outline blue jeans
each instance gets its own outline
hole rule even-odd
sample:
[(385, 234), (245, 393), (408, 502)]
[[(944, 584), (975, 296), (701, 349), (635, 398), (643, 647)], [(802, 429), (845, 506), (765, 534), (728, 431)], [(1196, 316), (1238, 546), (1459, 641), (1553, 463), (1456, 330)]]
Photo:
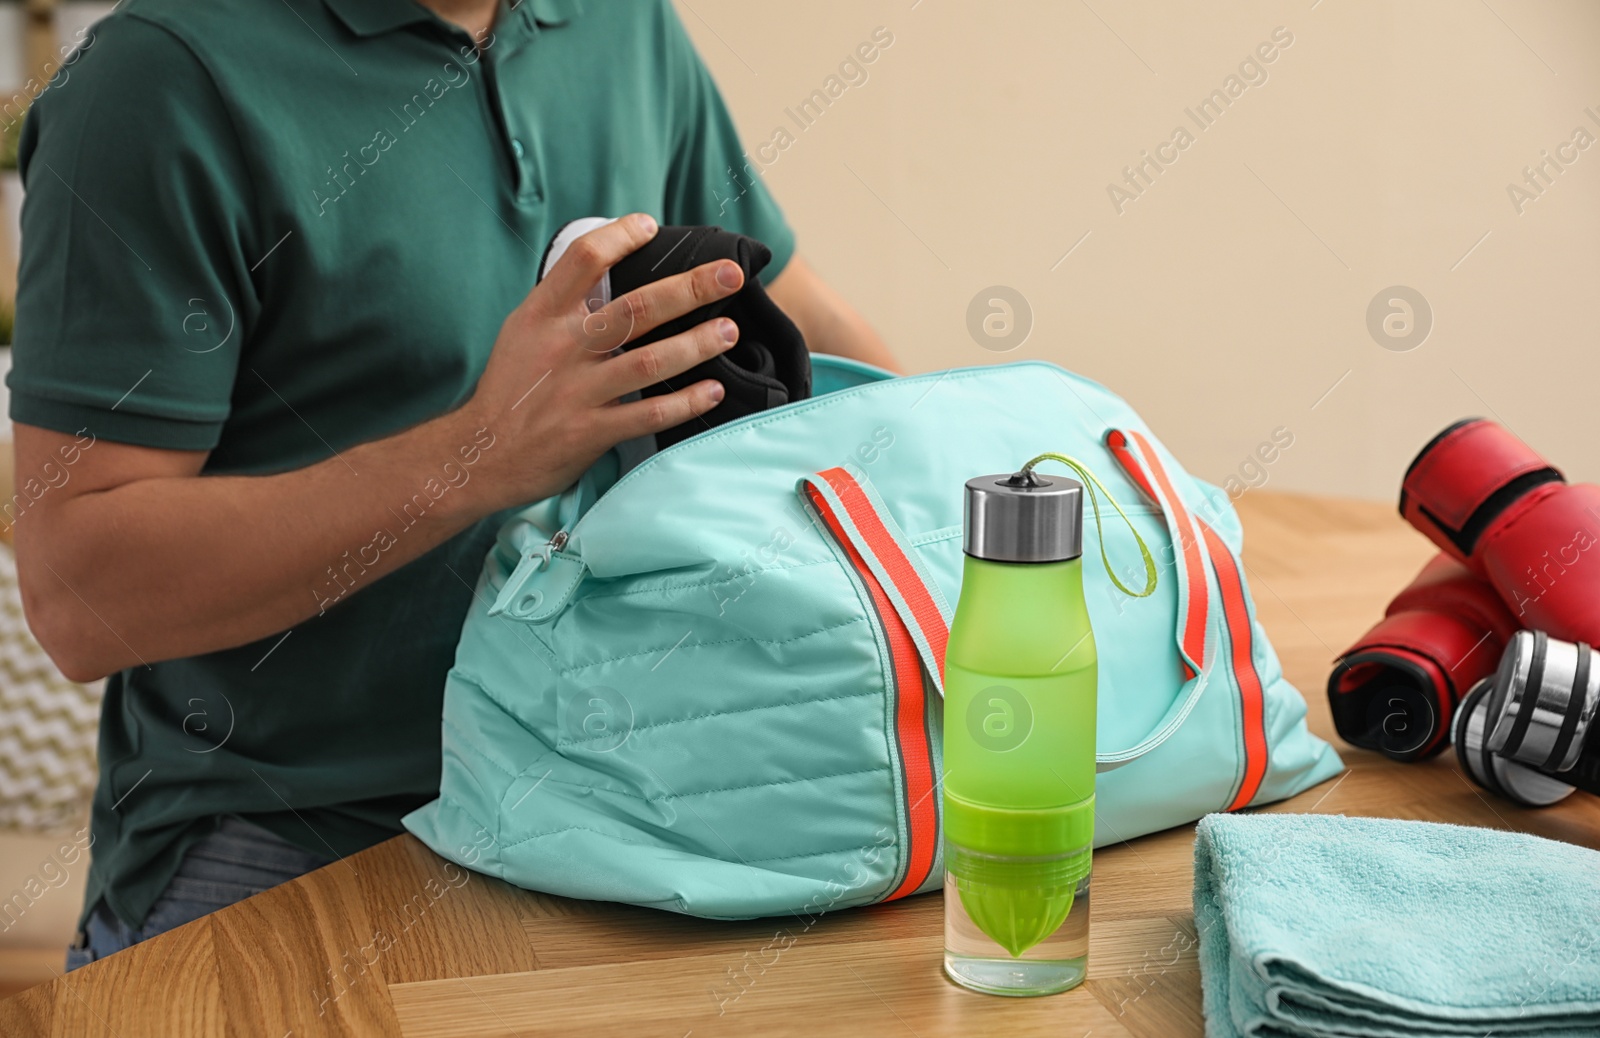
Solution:
[(330, 863), (333, 858), (310, 853), (251, 823), (229, 817), (221, 820), (220, 827), (188, 850), (170, 884), (159, 897), (141, 926), (131, 928), (119, 920), (102, 899), (97, 903), (67, 954), (66, 970), (75, 969)]

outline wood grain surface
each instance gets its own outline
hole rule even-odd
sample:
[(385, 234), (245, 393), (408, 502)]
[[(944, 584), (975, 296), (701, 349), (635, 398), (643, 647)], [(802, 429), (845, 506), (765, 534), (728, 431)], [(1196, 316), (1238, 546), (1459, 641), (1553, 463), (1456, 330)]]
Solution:
[[(482, 875), (454, 873), (413, 838), (403, 836), (0, 1003), (0, 1034), (65, 1036), (308, 1035), (333, 1034), (470, 1035), (765, 1036), (862, 1035), (1179, 1038), (1203, 1033), (1191, 903), (1192, 825), (1097, 851), (1093, 887), (1090, 975), (1078, 990), (1044, 999), (1002, 999), (959, 990), (941, 976), (941, 899), (935, 894), (819, 918), (807, 928), (790, 919), (717, 924), (643, 909), (576, 901), (515, 889)], [(1433, 553), (1428, 543), (1403, 525), (1389, 506), (1251, 491), (1239, 503), (1247, 530), (1246, 567), (1260, 615), (1291, 678), (1307, 695), (1313, 731), (1334, 738), (1322, 689), (1331, 659), (1379, 616), (1383, 605)], [(1450, 753), (1419, 765), (1399, 765), (1340, 744), (1349, 768), (1344, 774), (1269, 810), (1377, 815), (1519, 829), (1600, 848), (1600, 801), (1580, 794), (1551, 809), (1526, 812), (1467, 783)]]

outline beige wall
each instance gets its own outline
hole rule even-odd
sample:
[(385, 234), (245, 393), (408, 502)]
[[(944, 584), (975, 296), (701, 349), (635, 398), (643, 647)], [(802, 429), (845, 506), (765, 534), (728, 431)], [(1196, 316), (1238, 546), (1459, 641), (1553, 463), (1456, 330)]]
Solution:
[[(794, 139), (762, 173), (796, 225), (804, 253), (874, 321), (913, 371), (1026, 357), (1048, 359), (1102, 381), (1129, 398), (1193, 471), (1221, 483), (1279, 428), (1294, 441), (1264, 472), (1271, 487), (1392, 499), (1407, 460), (1440, 427), (1469, 413), (1497, 417), (1577, 477), (1599, 481), (1600, 143), (1585, 150), (1519, 213), (1506, 188), (1582, 128), (1600, 140), (1600, 6), (1591, 0), (1379, 3), (1374, 0), (1190, 5), (1130, 0), (1007, 3), (679, 0), (679, 11), (729, 99), (752, 157), (784, 126)], [(1030, 337), (1006, 355), (980, 348), (967, 330), (967, 306), (983, 287), (1016, 288), (1033, 309)], [(1409, 351), (1384, 348), (1368, 330), (1368, 303), (1390, 285), (1413, 287), (1433, 309), (1429, 337)], [(894, 40), (811, 127), (801, 130), (786, 116), (881, 25)], [(1282, 25), (1293, 37), (1219, 119), (1203, 131), (1186, 115)], [(1119, 213), (1106, 188), (1182, 125), (1194, 141)]]

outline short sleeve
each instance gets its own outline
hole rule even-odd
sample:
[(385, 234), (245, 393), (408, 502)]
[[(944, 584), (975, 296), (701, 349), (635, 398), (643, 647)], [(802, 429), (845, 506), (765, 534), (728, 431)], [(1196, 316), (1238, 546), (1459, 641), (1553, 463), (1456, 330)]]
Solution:
[(795, 249), (795, 237), (753, 162), (748, 164), (736, 128), (717, 87), (669, 1), (661, 0), (663, 29), (675, 129), (674, 153), (667, 188), (666, 223), (684, 225), (717, 225), (764, 242), (772, 251), (773, 259), (759, 277), (768, 284), (785, 268)]
[(36, 101), (25, 122), (18, 158), (25, 187), (10, 391), (12, 420), (64, 432), (90, 431), (99, 438), (160, 448), (202, 450), (216, 446), (228, 413), (243, 340), (258, 312), (247, 263), (261, 248), (250, 231), (250, 182), (235, 133), (215, 84), (195, 54), (164, 29), (124, 13), (100, 22), (89, 46)]

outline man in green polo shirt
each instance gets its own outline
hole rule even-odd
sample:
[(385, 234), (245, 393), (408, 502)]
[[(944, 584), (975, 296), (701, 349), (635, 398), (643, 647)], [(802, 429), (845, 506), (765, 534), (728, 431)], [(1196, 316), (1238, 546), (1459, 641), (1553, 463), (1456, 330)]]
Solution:
[[(124, 0), (31, 110), (20, 149), (27, 196), (11, 387), (19, 486), (37, 486), (15, 517), (19, 572), (29, 619), (43, 645), (74, 680), (107, 676), (84, 930), (69, 961), (77, 965), (400, 832), (400, 816), (437, 795), (442, 685), (482, 558), (505, 510), (558, 492), (617, 442), (677, 425), (721, 399), (714, 381), (685, 386), (669, 397), (618, 400), (728, 349), (738, 330), (723, 319), (624, 354), (612, 328), (641, 333), (741, 287), (736, 264), (709, 264), (645, 287), (589, 321), (583, 297), (606, 268), (668, 224), (720, 224), (771, 246), (770, 291), (815, 346), (889, 364), (882, 341), (794, 255), (793, 235), (761, 183), (745, 176), (739, 141), (715, 86), (666, 0), (521, 0), (279, 0)], [(534, 289), (542, 245), (569, 219), (633, 213), (580, 239)]]

